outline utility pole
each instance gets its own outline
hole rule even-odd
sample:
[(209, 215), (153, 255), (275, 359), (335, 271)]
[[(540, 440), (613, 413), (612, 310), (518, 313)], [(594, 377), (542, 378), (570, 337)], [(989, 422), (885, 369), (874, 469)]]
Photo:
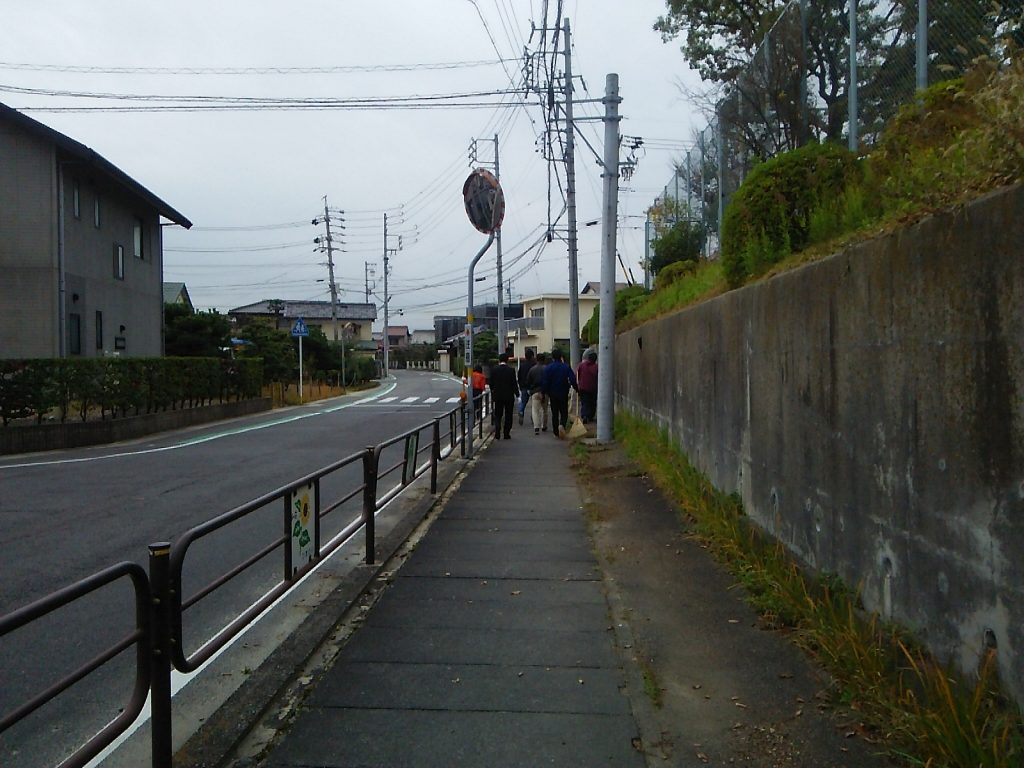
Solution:
[(365, 301), (369, 305), (371, 296), (370, 279), (370, 275), (372, 268), (371, 262), (364, 262), (364, 271), (365, 293)]
[[(331, 316), (333, 332), (333, 339), (336, 345), (338, 341), (337, 312), (337, 287), (334, 276), (333, 253), (333, 246), (331, 232), (330, 216), (326, 194), (323, 199), (324, 201), (324, 218), (326, 229), (326, 243), (328, 256), (329, 284), (331, 296)], [(344, 357), (344, 348), (341, 353)]]
[(390, 271), (389, 260), (390, 254), (395, 253), (401, 249), (401, 235), (398, 236), (398, 248), (388, 248), (388, 220), (387, 213), (383, 213), (383, 251), (384, 273), (383, 278), (384, 300), (384, 331), (382, 335), (384, 371), (385, 376), (389, 375), (389, 339), (388, 335), (389, 323), (389, 299), (388, 280)]
[(570, 339), (569, 362), (572, 367), (580, 363), (580, 326), (579, 317), (578, 258), (575, 168), (574, 145), (573, 88), (571, 61), (570, 21), (566, 17), (563, 21), (564, 49), (564, 94), (565, 100), (566, 134), (565, 162), (566, 166), (566, 198), (568, 222), (568, 278), (570, 321)]
[[(505, 330), (503, 301), (502, 250), (501, 229), (496, 230), (496, 273), (497, 295), (497, 336), (499, 344), (497, 350), (499, 355), (505, 351), (507, 344), (504, 331)], [(495, 178), (500, 182), (499, 138), (496, 132), (494, 138), (494, 154)]]
[(597, 419), (597, 442), (610, 442), (613, 438), (614, 400), (615, 283), (615, 265), (617, 240), (617, 206), (619, 167), (619, 118), (618, 106), (620, 102), (617, 73), (606, 76), (604, 129), (603, 194), (602, 247), (599, 324), (599, 353)]
[(389, 261), (387, 214), (386, 211), (383, 215), (383, 251), (384, 311), (382, 340), (383, 358), (383, 377), (389, 377), (389, 306), (388, 283)]

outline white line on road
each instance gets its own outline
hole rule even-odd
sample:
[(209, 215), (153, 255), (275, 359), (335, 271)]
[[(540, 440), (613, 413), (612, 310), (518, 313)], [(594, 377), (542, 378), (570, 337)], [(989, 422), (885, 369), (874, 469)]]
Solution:
[(446, 400), (446, 404), (453, 404), (459, 402), (460, 398), (456, 396), (457, 397), (451, 397)]
[(384, 403), (390, 403), (398, 400), (398, 397), (394, 396), (395, 397), (388, 397), (380, 399), (379, 402), (383, 404)]
[(427, 404), (431, 404), (436, 403), (438, 402), (440, 398), (436, 397), (430, 397), (424, 399), (424, 403)]
[(403, 399), (400, 402), (404, 404), (416, 402), (419, 398), (417, 397), (407, 397)]
[(213, 441), (222, 438), (246, 433), (329, 413), (374, 401), (383, 394), (387, 394), (397, 386), (397, 382), (393, 382), (381, 393), (353, 402), (312, 410), (262, 423), (211, 434), (162, 447), (135, 450), (97, 456), (25, 462), (0, 466), (0, 471), (11, 469), (92, 462), (111, 459), (165, 452)]

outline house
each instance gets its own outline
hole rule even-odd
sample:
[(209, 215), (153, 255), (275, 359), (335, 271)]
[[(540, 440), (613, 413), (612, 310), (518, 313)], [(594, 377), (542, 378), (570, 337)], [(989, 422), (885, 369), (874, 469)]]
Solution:
[(283, 330), (290, 330), (298, 319), (302, 318), (308, 328), (320, 328), (329, 340), (343, 339), (357, 348), (372, 345), (372, 323), (376, 320), (377, 309), (375, 304), (338, 302), (332, 306), (331, 301), (297, 301), (276, 299), (262, 301), (228, 310), (229, 321), (241, 325), (251, 322), (259, 322)]
[(433, 328), (429, 329), (412, 330), (410, 338), (410, 343), (414, 345), (423, 345), (421, 344), (435, 345), (435, 332)]
[[(600, 282), (588, 281), (581, 291), (581, 295), (600, 295)], [(621, 282), (615, 282), (615, 293), (622, 290), (630, 285), (629, 283)]]
[(409, 346), (411, 335), (407, 326), (389, 326), (387, 332), (389, 348), (393, 349), (406, 347)]
[[(548, 352), (557, 347), (568, 354), (570, 335), (570, 303), (568, 294), (543, 294), (522, 300), (524, 317), (507, 321), (506, 341), (517, 356), (524, 354), (527, 349), (532, 349), (536, 352)], [(579, 317), (581, 327), (589, 320), (600, 301), (600, 297), (592, 292), (578, 296)]]
[(192, 222), (92, 149), (0, 103), (0, 274), (0, 358), (46, 358), (105, 355), (160, 356), (163, 343), (163, 268), (162, 219), (190, 229)]
[(163, 282), (163, 300), (164, 304), (184, 305), (188, 308), (189, 312), (194, 312), (194, 308), (184, 282)]

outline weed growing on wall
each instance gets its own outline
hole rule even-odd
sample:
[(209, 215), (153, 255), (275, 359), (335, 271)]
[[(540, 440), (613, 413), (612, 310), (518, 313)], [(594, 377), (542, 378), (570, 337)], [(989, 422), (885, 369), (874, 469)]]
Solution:
[(771, 627), (791, 629), (788, 636), (823, 665), (834, 678), (834, 698), (858, 712), (874, 738), (886, 745), (892, 755), (909, 765), (1009, 768), (1024, 763), (1024, 725), (1019, 708), (1000, 693), (993, 657), (982, 659), (976, 680), (970, 683), (940, 664), (899, 628), (885, 625), (860, 609), (857, 595), (834, 576), (809, 577), (781, 545), (764, 534), (746, 518), (739, 497), (722, 493), (682, 455), (667, 435), (643, 421), (621, 412), (616, 418), (615, 432), (631, 459), (638, 463), (679, 507), (691, 524), (691, 530), (747, 591), (749, 601)]

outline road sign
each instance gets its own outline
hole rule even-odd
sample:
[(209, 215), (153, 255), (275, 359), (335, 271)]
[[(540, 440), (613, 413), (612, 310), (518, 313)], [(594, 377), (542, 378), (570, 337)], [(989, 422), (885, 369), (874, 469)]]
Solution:
[(493, 233), (501, 227), (505, 210), (505, 203), (503, 191), (496, 177), (487, 169), (475, 169), (464, 183), (463, 191), (465, 208), (473, 226), (481, 232), (487, 234)]
[(302, 318), (298, 318), (293, 326), (291, 330), (291, 336), (296, 337), (304, 337), (309, 335), (309, 330)]

